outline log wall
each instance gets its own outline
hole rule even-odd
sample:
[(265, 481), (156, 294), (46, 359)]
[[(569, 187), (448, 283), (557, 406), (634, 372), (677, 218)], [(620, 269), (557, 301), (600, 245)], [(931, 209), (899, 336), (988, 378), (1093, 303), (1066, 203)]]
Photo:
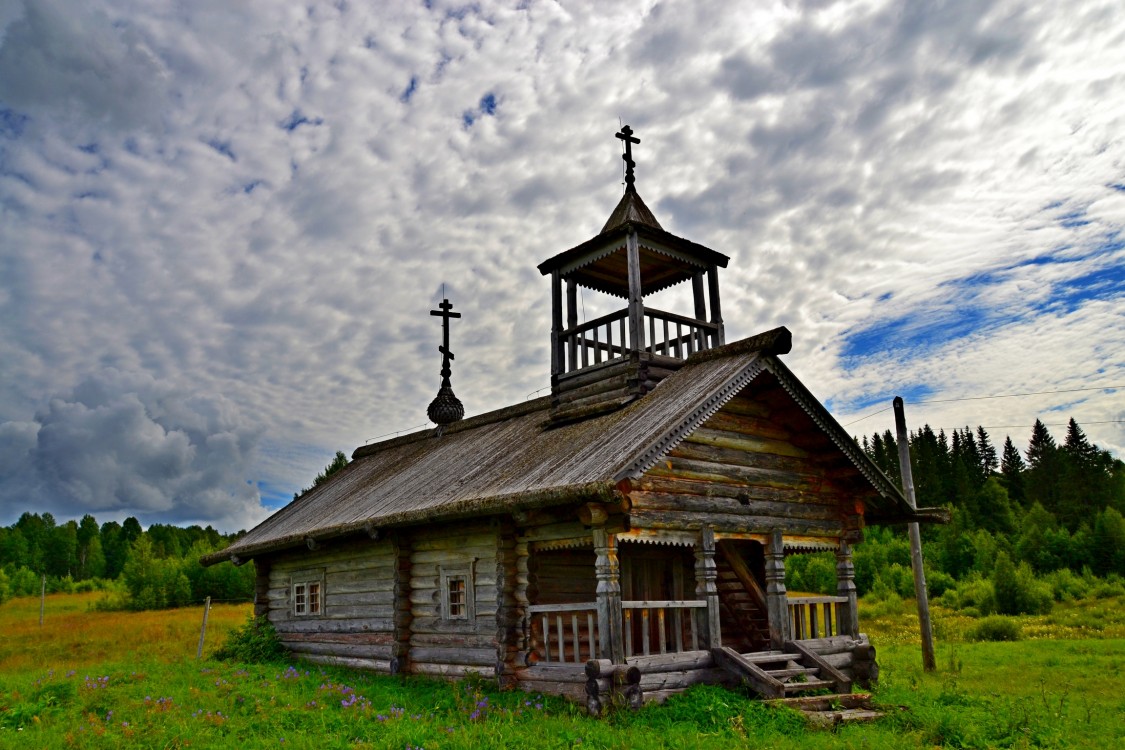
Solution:
[(840, 478), (842, 453), (838, 450), (813, 450), (805, 433), (820, 431), (809, 419), (798, 419), (786, 406), (787, 398), (777, 386), (754, 384), (730, 401), (632, 485), (630, 519), (633, 527), (656, 529), (698, 528), (708, 524), (720, 533), (768, 533), (777, 528), (790, 535), (839, 538), (845, 527), (845, 515), (854, 508), (854, 498)]
[[(277, 555), (268, 567), (268, 615), (286, 648), (315, 662), (338, 663), (389, 672), (394, 649), (394, 561), (393, 546), (390, 542), (365, 539), (334, 545), (326, 545), (314, 551)], [(295, 575), (298, 580), (312, 580), (318, 576), (323, 583), (320, 615), (296, 616), (292, 610), (292, 585)]]
[[(472, 672), (488, 676), (495, 676), (498, 656), (499, 609), (502, 601), (497, 595), (500, 576), (506, 573), (507, 552), (500, 556), (498, 527), (484, 522), (471, 522), (432, 528), (413, 529), (410, 556), (410, 672), (458, 678)], [(463, 569), (471, 564), (473, 588), (469, 616), (464, 619), (444, 619), (442, 615), (441, 570)]]

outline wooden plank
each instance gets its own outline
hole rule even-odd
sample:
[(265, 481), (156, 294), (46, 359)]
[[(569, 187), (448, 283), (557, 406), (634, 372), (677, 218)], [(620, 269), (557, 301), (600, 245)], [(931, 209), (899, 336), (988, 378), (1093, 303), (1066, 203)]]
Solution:
[(820, 657), (820, 655), (801, 641), (791, 641), (786, 644), (786, 650), (795, 650), (804, 657), (803, 662), (807, 665), (819, 667), (821, 678), (830, 683), (834, 683), (836, 692), (850, 692), (852, 687), (852, 680), (831, 664)]
[(772, 677), (754, 662), (728, 647), (712, 648), (712, 653), (717, 664), (736, 675), (743, 677), (756, 692), (765, 697), (783, 697), (785, 693), (784, 684)]

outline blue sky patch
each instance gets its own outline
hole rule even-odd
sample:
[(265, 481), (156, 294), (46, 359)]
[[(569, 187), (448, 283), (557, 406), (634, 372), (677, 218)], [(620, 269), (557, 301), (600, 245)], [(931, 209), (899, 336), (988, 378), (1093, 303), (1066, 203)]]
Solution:
[(409, 83), (400, 96), (400, 101), (408, 104), (417, 90), (418, 80), (416, 76), (412, 76)]
[(263, 180), (254, 180), (243, 185), (241, 189), (244, 194), (250, 194), (259, 186), (263, 184)]
[(220, 141), (216, 139), (206, 141), (206, 145), (207, 145), (220, 154), (226, 157), (233, 162), (237, 162), (236, 154), (233, 151), (229, 141)]
[(491, 92), (489, 92), (480, 100), (480, 110), (483, 115), (494, 115), (498, 105), (495, 95)]
[(29, 120), (27, 116), (8, 108), (0, 107), (0, 136), (13, 139), (20, 137), (23, 133)]
[(310, 125), (317, 126), (323, 124), (323, 118), (318, 117), (314, 118), (306, 117), (299, 108), (294, 110), (289, 117), (279, 123), (279, 127), (289, 132), (292, 132), (302, 125)]

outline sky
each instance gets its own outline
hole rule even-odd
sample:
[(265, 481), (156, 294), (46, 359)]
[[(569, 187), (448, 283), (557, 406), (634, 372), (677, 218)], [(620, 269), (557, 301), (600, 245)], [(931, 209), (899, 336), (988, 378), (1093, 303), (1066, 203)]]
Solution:
[[(428, 314), (445, 295), (463, 316), (451, 323), (454, 389), (470, 416), (542, 395), (549, 384), (550, 287), (535, 265), (597, 234), (623, 190), (620, 125), (634, 128), (637, 189), (665, 229), (731, 256), (720, 278), (728, 342), (784, 324), (795, 338), (785, 362), (854, 436), (893, 429), (892, 397), (903, 395), (910, 427), (985, 427), (999, 447), (1007, 434), (1022, 450), (1038, 417), (1061, 443), (1071, 416), (1099, 446), (1125, 458), (1125, 6), (1118, 0), (1048, 2), (800, 0), (476, 3), (240, 0), (0, 0), (0, 525), (25, 512), (211, 526), (227, 532), (252, 527), (310, 483), (337, 451), (427, 425), (426, 408), (439, 386), (441, 320)], [(587, 319), (619, 305), (587, 290), (580, 300)], [(660, 309), (691, 312), (683, 287), (656, 300)]]

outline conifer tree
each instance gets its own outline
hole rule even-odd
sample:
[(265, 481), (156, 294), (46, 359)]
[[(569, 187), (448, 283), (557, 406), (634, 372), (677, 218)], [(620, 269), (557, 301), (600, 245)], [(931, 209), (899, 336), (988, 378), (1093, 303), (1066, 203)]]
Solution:
[(1032, 502), (1038, 502), (1048, 511), (1058, 516), (1062, 505), (1061, 489), (1062, 481), (1061, 462), (1057, 445), (1044, 424), (1038, 418), (1033, 427), (1031, 438), (1026, 452), (1028, 466), (1025, 485), (1026, 498)]
[(1025, 500), (1023, 480), (1023, 474), (1025, 470), (1025, 465), (1021, 455), (1012, 442), (1010, 436), (1006, 436), (1003, 448), (1000, 467), (1010, 499), (1018, 505), (1023, 505)]
[(986, 479), (994, 473), (995, 473), (999, 465), (996, 450), (992, 443), (988, 434), (983, 426), (977, 426), (977, 446), (981, 461), (981, 466), (983, 474)]

